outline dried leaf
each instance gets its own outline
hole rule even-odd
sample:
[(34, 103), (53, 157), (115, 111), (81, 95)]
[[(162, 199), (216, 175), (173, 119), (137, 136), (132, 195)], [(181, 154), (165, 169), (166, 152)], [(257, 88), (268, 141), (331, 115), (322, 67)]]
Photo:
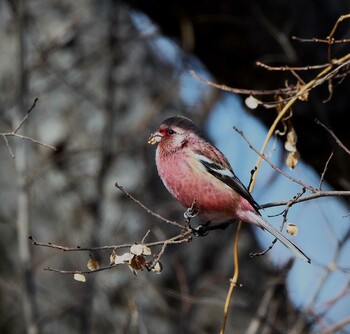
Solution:
[[(309, 92), (305, 91), (307, 92), (305, 92), (302, 94), (298, 96), (298, 99), (302, 101), (306, 101), (308, 100)], [(297, 86), (298, 91), (302, 88), (303, 88), (302, 84), (299, 82), (298, 81)]]
[(256, 99), (256, 98), (251, 95), (245, 99), (245, 103), (248, 108), (252, 109), (256, 109), (260, 102), (260, 101)]
[(163, 268), (162, 264), (159, 262), (157, 262), (152, 269), (152, 271), (156, 273), (156, 274), (160, 274), (162, 272)]
[(297, 134), (293, 127), (288, 131), (287, 135), (287, 139), (286, 139), (288, 143), (289, 143), (293, 146), (296, 146), (298, 139)]
[(140, 255), (138, 256), (134, 256), (129, 263), (129, 264), (132, 268), (136, 270), (140, 270), (144, 268), (146, 263), (146, 260), (144, 256)]
[(142, 255), (143, 253), (143, 245), (141, 244), (135, 244), (131, 246), (130, 251), (132, 254), (137, 255)]
[(143, 247), (143, 253), (141, 254), (146, 255), (151, 255), (152, 253), (151, 249), (147, 246), (146, 245), (142, 245)]
[(294, 152), (289, 152), (286, 160), (286, 164), (288, 167), (292, 169), (295, 168), (298, 163), (299, 159), (300, 159), (300, 155), (298, 151)]
[(82, 282), (86, 282), (86, 277), (82, 274), (77, 273), (75, 274), (74, 275), (74, 279), (77, 281)]
[(128, 252), (126, 253), (125, 253), (120, 256), (116, 255), (114, 262), (115, 265), (120, 264), (128, 263), (133, 259), (134, 255)]
[(297, 150), (296, 146), (287, 141), (286, 141), (284, 146), (286, 150), (286, 151), (291, 152), (293, 153), (297, 151)]
[(287, 224), (286, 230), (288, 234), (290, 234), (292, 236), (296, 236), (298, 233), (298, 229), (297, 225), (290, 223), (291, 224)]
[(116, 252), (114, 251), (116, 250), (113, 250), (110, 256), (110, 265), (114, 265), (117, 263), (115, 263), (117, 256)]
[(98, 261), (91, 258), (90, 258), (87, 264), (87, 266), (90, 271), (94, 271), (99, 269), (100, 266)]

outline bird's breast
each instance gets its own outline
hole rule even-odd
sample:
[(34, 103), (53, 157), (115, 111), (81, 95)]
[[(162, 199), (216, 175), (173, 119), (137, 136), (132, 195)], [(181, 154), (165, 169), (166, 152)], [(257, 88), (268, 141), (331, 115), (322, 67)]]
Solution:
[(158, 172), (164, 184), (171, 194), (186, 208), (190, 208), (194, 200), (196, 200), (196, 208), (200, 217), (207, 220), (222, 221), (228, 219), (237, 218), (233, 216), (239, 202), (239, 195), (224, 183), (206, 171), (205, 167), (196, 159), (191, 156), (191, 152), (187, 152), (183, 151), (161, 156), (157, 150), (156, 160)]

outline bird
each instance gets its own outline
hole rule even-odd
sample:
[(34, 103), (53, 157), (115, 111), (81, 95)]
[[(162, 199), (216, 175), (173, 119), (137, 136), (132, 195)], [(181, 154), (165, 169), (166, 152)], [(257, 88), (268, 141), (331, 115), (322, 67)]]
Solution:
[(272, 225), (263, 219), (259, 211), (261, 207), (253, 198), (249, 191), (235, 174), (228, 160), (222, 152), (205, 138), (200, 130), (190, 119), (183, 116), (173, 116), (163, 121), (157, 131), (151, 134), (148, 140), (148, 144), (157, 144), (155, 160), (159, 176), (169, 192), (176, 199), (189, 211), (190, 207), (202, 219), (206, 221), (206, 225), (231, 221), (243, 221), (257, 226), (269, 232), (296, 256), (311, 264), (310, 258), (298, 247)]

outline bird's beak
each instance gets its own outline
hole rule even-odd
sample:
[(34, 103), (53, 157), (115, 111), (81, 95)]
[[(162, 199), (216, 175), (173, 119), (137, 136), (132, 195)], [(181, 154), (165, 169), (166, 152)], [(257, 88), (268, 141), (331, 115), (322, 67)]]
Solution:
[(148, 144), (154, 145), (155, 144), (160, 142), (163, 136), (160, 132), (154, 132), (156, 133), (152, 133), (148, 140)]

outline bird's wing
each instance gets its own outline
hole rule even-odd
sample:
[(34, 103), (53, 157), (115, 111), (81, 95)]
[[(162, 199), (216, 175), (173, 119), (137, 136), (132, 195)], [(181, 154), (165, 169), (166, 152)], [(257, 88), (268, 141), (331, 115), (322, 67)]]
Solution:
[[(205, 168), (207, 172), (214, 176), (234, 190), (238, 193), (250, 203), (256, 211), (262, 209), (260, 205), (255, 201), (250, 193), (233, 171), (227, 160), (225, 158), (222, 162), (218, 160), (214, 161), (203, 155), (196, 153), (195, 157)], [(219, 158), (223, 159), (224, 157), (221, 153)]]

